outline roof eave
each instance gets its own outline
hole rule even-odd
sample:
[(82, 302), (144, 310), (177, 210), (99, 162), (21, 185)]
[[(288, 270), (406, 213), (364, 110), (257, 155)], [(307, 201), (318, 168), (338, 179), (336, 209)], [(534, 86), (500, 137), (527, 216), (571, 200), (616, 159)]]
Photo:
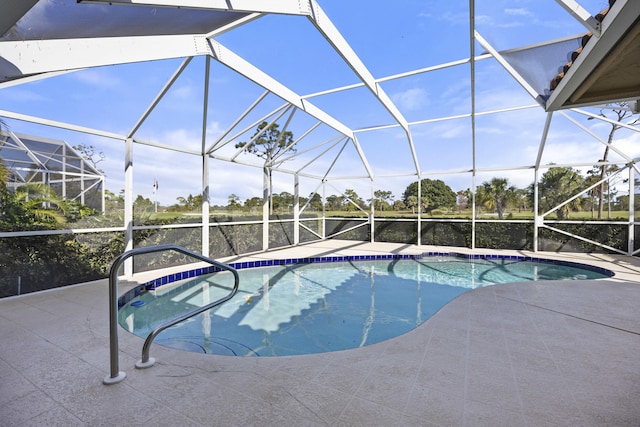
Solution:
[[(613, 6), (602, 22), (602, 32), (600, 37), (592, 37), (576, 59), (546, 102), (545, 107), (546, 111), (554, 111), (582, 106), (598, 105), (640, 97), (640, 55), (630, 53), (640, 51), (640, 2), (618, 0)], [(602, 80), (603, 75), (618, 84), (609, 88), (603, 87)]]

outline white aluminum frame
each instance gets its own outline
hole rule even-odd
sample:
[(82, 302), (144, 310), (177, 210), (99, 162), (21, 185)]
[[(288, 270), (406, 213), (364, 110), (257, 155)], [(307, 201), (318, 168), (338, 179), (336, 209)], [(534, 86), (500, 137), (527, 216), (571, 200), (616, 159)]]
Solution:
[[(455, 173), (471, 173), (473, 193), (472, 208), (472, 248), (475, 248), (475, 224), (482, 221), (476, 218), (475, 190), (477, 173), (506, 170), (508, 168), (478, 168), (476, 164), (475, 119), (482, 115), (542, 106), (548, 111), (535, 165), (513, 166), (507, 170), (533, 169), (535, 186), (534, 251), (538, 250), (538, 231), (542, 226), (564, 234), (570, 234), (549, 226), (545, 218), (551, 211), (538, 214), (538, 182), (542, 156), (554, 111), (565, 102), (573, 84), (570, 78), (564, 80), (546, 103), (524, 78), (476, 31), (474, 21), (475, 1), (469, 0), (470, 56), (466, 58), (389, 76), (374, 77), (315, 0), (281, 0), (277, 2), (248, 0), (80, 0), (89, 3), (205, 9), (239, 13), (238, 20), (205, 34), (22, 41), (0, 41), (0, 56), (17, 66), (21, 74), (30, 76), (0, 83), (0, 89), (68, 72), (92, 67), (182, 57), (182, 62), (126, 135), (0, 110), (0, 116), (119, 140), (125, 144), (125, 219), (123, 227), (103, 229), (97, 231), (125, 231), (126, 250), (132, 249), (133, 222), (133, 148), (136, 143), (202, 157), (203, 224), (183, 226), (203, 228), (203, 254), (208, 255), (210, 159), (224, 160), (259, 168), (266, 166), (241, 160), (240, 155), (250, 147), (251, 142), (229, 158), (220, 155), (216, 152), (256, 125), (258, 121), (242, 130), (235, 129), (241, 121), (260, 106), (268, 96), (273, 95), (283, 100), (285, 104), (260, 119), (275, 123), (290, 111), (285, 129), (295, 113), (301, 111), (316, 119), (316, 123), (299, 137), (268, 166), (293, 175), (294, 199), (295, 244), (299, 244), (299, 226), (317, 235), (301, 223), (300, 214), (306, 207), (299, 206), (299, 178), (304, 177), (316, 179), (323, 188), (323, 200), (330, 173), (349, 143), (353, 145), (366, 172), (364, 176), (336, 177), (331, 179), (366, 179), (370, 181), (372, 196), (376, 179), (386, 175), (375, 175), (358, 140), (358, 133), (396, 127), (404, 131), (415, 170), (399, 176), (416, 176), (419, 182), (427, 176)], [(354, 84), (307, 95), (296, 93), (217, 41), (214, 37), (266, 14), (305, 16), (352, 70), (360, 81)], [(193, 59), (199, 56), (207, 57), (204, 87), (201, 149), (197, 150), (171, 146), (157, 141), (146, 141), (136, 137), (137, 132)], [(408, 122), (400, 110), (382, 88), (380, 83), (467, 64), (470, 68), (471, 94), (470, 113)], [(426, 171), (421, 169), (411, 129), (415, 125), (469, 117), (471, 121), (472, 165), (470, 170), (442, 171)], [(209, 71), (212, 58), (265, 89), (252, 105), (214, 142), (206, 140)], [(366, 87), (396, 123), (354, 130), (314, 105), (309, 99), (322, 95), (349, 90), (358, 87)], [(494, 58), (538, 104), (482, 112), (476, 111), (475, 86), (475, 62)], [(597, 50), (611, 49), (607, 36), (606, 20), (601, 28), (575, 0), (555, 0), (567, 11), (599, 38)], [(339, 136), (293, 154), (289, 151), (307, 138), (323, 124), (338, 132)], [(304, 169), (342, 143), (340, 148), (322, 177), (304, 173)], [(282, 165), (302, 154), (326, 146), (323, 150), (303, 166), (293, 171), (286, 170)], [(629, 241), (627, 255), (635, 254), (633, 236), (635, 221), (633, 209), (633, 179), (630, 179)], [(609, 143), (609, 148), (627, 161), (630, 177), (640, 172), (634, 160)], [(629, 15), (640, 9), (637, 2), (618, 0), (615, 12), (630, 11)], [(268, 249), (268, 225), (270, 221), (265, 202), (263, 213), (263, 249)], [(353, 228), (369, 224), (374, 237), (375, 211), (367, 212), (357, 207), (367, 215), (366, 222)], [(562, 111), (562, 115), (603, 144), (608, 144)], [(609, 119), (574, 108), (574, 112), (612, 123)], [(426, 220), (417, 215), (418, 244), (421, 244), (421, 223)], [(476, 56), (475, 49), (476, 42), (489, 52)], [(613, 250), (605, 245), (572, 235), (576, 238)], [(10, 236), (32, 235), (29, 232), (0, 234)], [(70, 230), (61, 230), (39, 234), (61, 234)], [(579, 196), (575, 196), (559, 205), (556, 209)], [(576, 66), (572, 72), (581, 73), (581, 68)], [(325, 231), (323, 211), (323, 238), (327, 238)], [(621, 124), (625, 128), (640, 131), (636, 128)], [(265, 176), (264, 198), (267, 193)], [(615, 36), (615, 28), (609, 36)]]

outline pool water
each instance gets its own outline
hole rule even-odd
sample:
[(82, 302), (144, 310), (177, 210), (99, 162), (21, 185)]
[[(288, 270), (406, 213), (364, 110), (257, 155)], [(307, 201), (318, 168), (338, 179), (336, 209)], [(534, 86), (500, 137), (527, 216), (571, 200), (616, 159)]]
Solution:
[[(596, 279), (608, 276), (597, 272), (572, 266), (503, 259), (464, 259), (452, 257), (430, 257), (419, 259), (405, 259), (299, 264), (239, 270), (240, 286), (236, 297), (221, 306), (203, 313), (160, 333), (154, 343), (189, 351), (226, 355), (253, 356), (280, 356), (327, 352), (360, 347), (389, 339), (407, 332), (424, 322), (451, 300), (471, 289), (492, 284), (544, 280)], [(219, 272), (173, 283), (143, 293), (126, 304), (119, 311), (119, 324), (134, 334), (144, 337), (156, 326), (197, 306), (202, 306), (227, 294), (234, 283), (229, 272)]]

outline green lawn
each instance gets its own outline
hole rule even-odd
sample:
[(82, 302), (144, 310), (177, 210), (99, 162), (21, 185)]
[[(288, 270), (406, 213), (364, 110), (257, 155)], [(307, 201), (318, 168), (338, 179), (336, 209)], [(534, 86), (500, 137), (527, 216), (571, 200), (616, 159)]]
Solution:
[[(150, 214), (150, 218), (156, 220), (162, 220), (186, 218), (198, 218), (202, 216), (199, 212), (160, 212)], [(461, 210), (463, 211), (452, 213), (444, 213), (440, 211), (433, 215), (428, 213), (422, 215), (422, 219), (471, 219), (472, 215), (470, 210)], [(413, 219), (417, 218), (417, 214), (410, 211), (392, 211), (394, 210), (382, 211), (379, 210), (374, 213), (377, 218), (396, 218)], [(361, 211), (326, 211), (326, 217), (333, 217), (366, 219), (368, 215)], [(260, 215), (253, 212), (249, 213), (241, 211), (211, 211), (212, 218), (216, 216), (231, 217), (241, 219), (249, 216), (253, 218)], [(533, 211), (514, 211), (505, 213), (504, 219), (519, 220), (533, 220)], [(604, 214), (604, 220), (613, 220), (624, 221), (628, 219), (628, 211), (612, 211), (609, 219), (606, 211)], [(571, 220), (595, 220), (589, 210), (582, 212), (572, 212), (568, 219)], [(476, 219), (485, 220), (498, 219), (496, 213), (487, 213), (481, 212)], [(305, 211), (304, 216), (316, 215), (321, 216), (320, 212), (309, 212)], [(554, 214), (546, 216), (546, 219), (554, 220), (558, 218)], [(286, 216), (292, 214), (288, 212), (281, 212), (275, 214)]]

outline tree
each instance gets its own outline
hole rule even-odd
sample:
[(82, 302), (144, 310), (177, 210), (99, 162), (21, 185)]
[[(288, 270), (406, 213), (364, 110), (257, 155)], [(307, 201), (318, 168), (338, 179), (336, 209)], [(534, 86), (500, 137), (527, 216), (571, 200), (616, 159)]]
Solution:
[(394, 197), (391, 191), (376, 190), (374, 193), (374, 198), (371, 202), (374, 204), (374, 208), (381, 211), (385, 211), (385, 207), (390, 207)]
[[(614, 108), (610, 109), (600, 109), (600, 116), (609, 118), (604, 112), (610, 112), (616, 122), (610, 124), (611, 127), (608, 136), (607, 144), (604, 151), (602, 159), (600, 160), (601, 164), (599, 168), (599, 180), (602, 180), (597, 191), (592, 191), (592, 193), (598, 200), (598, 219), (602, 219), (603, 215), (605, 194), (610, 191), (610, 186), (604, 180), (610, 171), (606, 164), (610, 150), (616, 131), (622, 127), (620, 123), (635, 114), (630, 107), (629, 103), (625, 102), (618, 102)], [(626, 124), (634, 126), (640, 123), (640, 116)], [(594, 118), (590, 116), (589, 120)]]
[(406, 206), (411, 208), (412, 209), (412, 213), (415, 213), (415, 209), (418, 205), (418, 200), (417, 196), (412, 195), (407, 197), (405, 202)]
[(285, 209), (287, 210), (293, 206), (294, 202), (294, 196), (290, 193), (284, 191), (280, 193), (273, 195), (273, 209)]
[(456, 199), (456, 205), (459, 213), (464, 209), (468, 209), (472, 202), (472, 193), (469, 188), (465, 190), (461, 190), (456, 193), (457, 198)]
[(235, 194), (231, 193), (228, 197), (228, 203), (227, 207), (230, 209), (239, 209), (241, 206), (239, 197)]
[(96, 212), (76, 201), (66, 200), (52, 192), (49, 186), (44, 184), (26, 184), (12, 192), (6, 191), (6, 186), (3, 185), (0, 204), (0, 222), (3, 226), (11, 224), (10, 228), (22, 229), (26, 227), (28, 229), (34, 226), (38, 228), (57, 228), (65, 226), (68, 222), (74, 222), (94, 214)]
[[(601, 190), (601, 186), (597, 185), (587, 192), (588, 197), (585, 201), (586, 206), (585, 207), (591, 211), (591, 218), (595, 220), (598, 203), (599, 198)], [(594, 166), (591, 170), (587, 171), (587, 176), (584, 183), (586, 187), (589, 187), (596, 184), (599, 180), (600, 172), (601, 172), (600, 167), (594, 165)]]
[(109, 190), (105, 189), (105, 196), (106, 212), (113, 211), (124, 210), (124, 199), (123, 195), (117, 195)]
[[(640, 186), (640, 179), (634, 179), (633, 191), (635, 196), (634, 199), (634, 211), (640, 211), (640, 192), (639, 194)], [(619, 209), (624, 210), (629, 210), (629, 205), (630, 199), (628, 195), (622, 195), (618, 197), (618, 201), (620, 204)]]
[[(454, 208), (456, 204), (456, 194), (450, 187), (440, 180), (433, 180), (426, 178), (421, 180), (421, 211), (423, 208), (426, 212), (439, 208)], [(409, 197), (413, 196), (418, 197), (418, 181), (408, 185), (403, 195), (403, 198), (408, 207), (412, 205), (409, 202)]]
[[(7, 185), (6, 185), (8, 181), (10, 176), (10, 172), (8, 168), (4, 165), (2, 157), (0, 160), (0, 196), (4, 201), (5, 192), (7, 192)], [(0, 119), (0, 133), (2, 133), (4, 129), (8, 129), (7, 123), (3, 121), (5, 120)], [(4, 208), (2, 204), (0, 204), (0, 208)]]
[[(545, 212), (559, 205), (577, 194), (584, 185), (584, 179), (578, 170), (567, 167), (551, 167), (547, 172), (542, 175), (539, 185), (539, 206)], [(565, 219), (569, 217), (571, 210), (579, 207), (580, 201), (576, 199), (571, 203), (566, 204), (557, 210), (557, 215), (558, 219)], [(529, 188), (532, 192), (533, 185)]]
[(262, 198), (258, 197), (253, 197), (244, 201), (244, 208), (247, 210), (252, 211), (257, 210), (263, 205), (264, 201)]
[(145, 198), (141, 195), (138, 195), (136, 199), (134, 200), (133, 205), (136, 211), (143, 211), (152, 210), (153, 208), (153, 203), (149, 198)]
[(498, 216), (498, 219), (504, 219), (504, 213), (508, 206), (516, 200), (516, 188), (513, 186), (508, 184), (508, 179), (504, 178), (493, 178), (489, 181), (483, 182), (482, 185), (477, 188), (477, 202), (490, 210), (495, 210)]
[(317, 193), (312, 193), (312, 195), (310, 195), (310, 199), (309, 206), (312, 209), (316, 211), (321, 211), (322, 209), (322, 197)]
[(406, 205), (405, 205), (404, 201), (400, 200), (395, 200), (393, 206), (393, 210), (398, 211), (402, 211), (406, 209)]
[(343, 196), (331, 195), (326, 198), (327, 209), (330, 210), (339, 210), (341, 209), (344, 198)]
[(516, 202), (519, 212), (528, 210), (533, 204), (530, 199), (529, 194), (526, 188), (522, 189), (516, 189)]
[(279, 124), (273, 123), (270, 125), (266, 122), (262, 122), (256, 130), (250, 142), (240, 142), (235, 145), (236, 148), (245, 148), (245, 151), (264, 159), (264, 169), (268, 177), (268, 195), (270, 211), (273, 214), (273, 186), (272, 173), (273, 161), (278, 155), (286, 150), (293, 152), (297, 151), (292, 146), (294, 140), (292, 132), (288, 131), (282, 131), (278, 130)]
[(60, 210), (56, 208), (58, 205), (54, 195), (50, 197), (48, 186), (41, 184), (29, 184), (21, 187), (12, 192), (5, 192), (2, 203), (3, 209), (0, 215), (0, 222), (17, 226), (18, 229), (25, 226), (29, 227), (33, 226), (49, 228), (57, 228), (66, 222), (63, 214)]
[(344, 206), (346, 211), (351, 211), (356, 209), (354, 204), (361, 208), (364, 206), (364, 202), (353, 189), (346, 189), (344, 193)]
[(4, 165), (2, 158), (0, 158), (0, 190), (5, 189), (10, 175), (9, 169)]
[(180, 210), (188, 211), (192, 211), (196, 210), (201, 207), (203, 202), (202, 195), (198, 195), (194, 196), (190, 193), (186, 198), (181, 196), (177, 197), (176, 200), (178, 201), (179, 209)]
[(82, 158), (91, 163), (96, 170), (102, 174), (104, 174), (104, 171), (98, 168), (98, 164), (106, 159), (106, 157), (103, 151), (97, 151), (95, 147), (91, 145), (81, 144), (71, 147), (81, 154)]

